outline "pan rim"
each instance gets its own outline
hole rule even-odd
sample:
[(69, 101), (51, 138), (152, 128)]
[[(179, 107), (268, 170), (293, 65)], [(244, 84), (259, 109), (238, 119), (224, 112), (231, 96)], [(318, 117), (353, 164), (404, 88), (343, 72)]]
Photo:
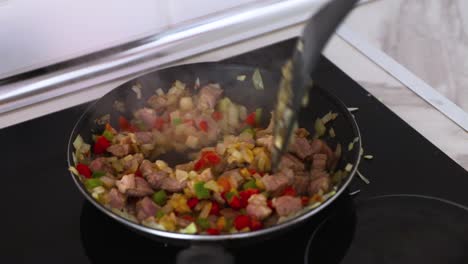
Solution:
[[(357, 171), (361, 158), (359, 151), (354, 151), (354, 157), (353, 167), (346, 179), (336, 191), (336, 193), (316, 207), (307, 212), (281, 223), (265, 229), (240, 233), (228, 234), (223, 234), (215, 236), (186, 234), (155, 229), (131, 221), (118, 215), (94, 199), (91, 195), (84, 187), (83, 183), (73, 173), (69, 172), (74, 182), (84, 197), (103, 213), (122, 224), (145, 234), (170, 239), (181, 240), (187, 242), (223, 242), (266, 236), (286, 229), (304, 222), (321, 211), (336, 200), (346, 189), (353, 179)], [(264, 71), (273, 72), (271, 69), (249, 65), (227, 63), (211, 62), (202, 62), (204, 63), (183, 64), (154, 71), (142, 74), (114, 88), (100, 98), (90, 104), (83, 113), (77, 120), (70, 134), (67, 149), (67, 163), (69, 167), (74, 165), (72, 156), (69, 154), (73, 152), (73, 137), (81, 122), (92, 110), (100, 100), (120, 87), (134, 82), (137, 78), (163, 70), (182, 67), (221, 67), (225, 68), (236, 67), (249, 68), (253, 69), (258, 68)], [(333, 103), (339, 108), (340, 114), (344, 114), (352, 127), (353, 133), (358, 140), (354, 144), (355, 150), (360, 150), (362, 146), (362, 140), (360, 131), (357, 123), (354, 117), (343, 102), (336, 96), (321, 87), (316, 87), (321, 93), (330, 98)]]

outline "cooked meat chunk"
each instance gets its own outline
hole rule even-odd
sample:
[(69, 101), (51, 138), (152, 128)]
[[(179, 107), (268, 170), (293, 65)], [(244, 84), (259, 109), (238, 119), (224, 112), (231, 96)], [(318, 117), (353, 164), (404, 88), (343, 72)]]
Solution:
[(112, 175), (108, 174), (105, 175), (101, 177), (100, 176), (100, 180), (106, 188), (110, 188), (114, 186), (115, 184), (115, 179)]
[(294, 141), (293, 141), (289, 147), (289, 149), (292, 153), (296, 154), (299, 158), (304, 159), (313, 154), (313, 150), (310, 144), (306, 138), (299, 137), (295, 137)]
[(330, 147), (324, 141), (319, 139), (316, 139), (311, 142), (312, 154), (325, 154), (327, 157), (327, 166), (329, 166), (334, 162), (335, 158), (334, 154)]
[(153, 173), (154, 169), (154, 163), (153, 163), (148, 160), (143, 160), (140, 165), (139, 169), (143, 176), (145, 176), (145, 177), (152, 173)]
[(286, 154), (282, 156), (280, 166), (282, 168), (288, 168), (293, 170), (294, 171), (302, 171), (306, 168), (305, 167), (304, 163), (292, 155), (288, 153), (286, 153)]
[(213, 195), (213, 199), (217, 202), (222, 205), (225, 204), (225, 200), (222, 198), (221, 194), (220, 194), (216, 192), (214, 192)]
[(137, 132), (135, 133), (136, 139), (138, 144), (148, 144), (153, 142), (153, 136), (151, 132)]
[(133, 189), (136, 187), (135, 178), (134, 174), (127, 174), (129, 175), (124, 175), (120, 180), (115, 182), (116, 185), (118, 189), (121, 193), (126, 193), (128, 189)]
[(185, 189), (186, 183), (187, 185), (186, 181), (182, 182), (180, 182), (176, 179), (168, 177), (164, 179), (163, 180), (161, 184), (161, 189), (171, 192), (179, 192), (183, 190), (184, 187)]
[(130, 145), (126, 144), (120, 145), (121, 144), (117, 145), (112, 145), (106, 149), (106, 150), (115, 156), (119, 157), (123, 157), (129, 154), (130, 150)]
[(146, 180), (140, 177), (135, 177), (135, 188), (131, 188), (127, 189), (126, 194), (131, 197), (141, 197), (149, 195), (153, 193), (154, 192), (153, 190)]
[(163, 108), (166, 108), (168, 104), (168, 100), (164, 96), (156, 95), (152, 95), (147, 101), (148, 105), (152, 107), (155, 111), (159, 113), (165, 109)]
[(122, 159), (123, 164), (125, 171), (131, 172), (135, 172), (138, 168), (143, 159), (143, 157), (141, 153), (138, 153), (138, 154), (126, 156), (126, 157)]
[(107, 195), (107, 198), (106, 198), (111, 208), (121, 209), (125, 207), (126, 197), (115, 188), (112, 188)]
[(150, 217), (154, 217), (156, 214), (156, 212), (161, 208), (153, 202), (149, 197), (144, 197), (144, 198), (137, 202), (136, 205), (136, 215), (138, 220), (141, 221), (146, 219)]
[(98, 171), (100, 171), (112, 173), (112, 167), (107, 160), (107, 158), (103, 157), (99, 157), (93, 160), (92, 160), (89, 166), (89, 167), (93, 172)]
[(221, 96), (223, 92), (223, 91), (218, 84), (210, 84), (200, 89), (198, 103), (197, 107), (201, 110), (213, 109)]
[(169, 177), (169, 174), (167, 172), (163, 171), (155, 171), (157, 172), (153, 172), (145, 176), (148, 182), (153, 189), (161, 189), (162, 182), (165, 178)]
[(136, 119), (143, 121), (144, 124), (147, 129), (148, 129), (152, 128), (155, 123), (157, 116), (155, 110), (154, 110), (150, 108), (144, 108), (137, 110), (134, 115)]
[(261, 194), (255, 194), (250, 197), (246, 209), (247, 214), (257, 219), (262, 220), (268, 217), (272, 212), (272, 210), (268, 207), (267, 202), (267, 200), (265, 196)]
[(317, 154), (313, 155), (312, 169), (321, 170), (325, 170), (327, 165), (327, 155), (323, 154)]
[(310, 180), (309, 175), (303, 175), (299, 176), (295, 176), (293, 182), (293, 187), (298, 195), (306, 195), (308, 191), (309, 187)]
[(234, 219), (236, 217), (241, 214), (240, 212), (231, 208), (225, 208), (220, 210), (220, 214), (226, 218), (230, 219)]
[(275, 194), (279, 194), (280, 193), (286, 188), (289, 183), (289, 179), (287, 176), (281, 175), (267, 175), (269, 176), (265, 176), (261, 179), (264, 185), (266, 190)]
[(232, 169), (234, 170), (230, 170), (223, 173), (220, 177), (227, 177), (227, 178), (229, 181), (232, 188), (237, 188), (244, 180), (239, 171), (239, 169)]
[(329, 175), (326, 171), (319, 169), (321, 170), (316, 169), (312, 169), (310, 175), (312, 180), (315, 179), (322, 177), (328, 177)]
[(301, 199), (297, 197), (287, 196), (280, 196), (282, 197), (274, 198), (272, 201), (273, 207), (275, 207), (277, 213), (281, 216), (287, 216), (291, 214), (295, 213), (302, 209), (302, 204)]
[(192, 221), (182, 218), (178, 217), (176, 218), (176, 222), (178, 226), (183, 228), (187, 227), (191, 222), (192, 224)]
[(330, 186), (330, 178), (328, 177), (328, 173), (325, 174), (327, 175), (317, 178), (313, 179), (310, 183), (309, 188), (309, 195), (311, 195), (311, 196), (319, 192), (320, 191), (325, 192), (329, 190)]

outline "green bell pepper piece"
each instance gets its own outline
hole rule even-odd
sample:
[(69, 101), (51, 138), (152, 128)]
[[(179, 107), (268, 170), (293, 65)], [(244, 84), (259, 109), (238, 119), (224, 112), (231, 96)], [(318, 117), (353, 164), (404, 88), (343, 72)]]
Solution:
[(161, 206), (162, 206), (166, 203), (167, 197), (167, 195), (165, 191), (164, 190), (160, 190), (160, 191), (154, 193), (152, 197), (153, 201), (157, 204)]
[(89, 179), (85, 180), (85, 183), (84, 183), (87, 189), (94, 189), (94, 188), (102, 185), (102, 181), (101, 183), (100, 179), (96, 178), (91, 178), (93, 179)]
[(204, 187), (205, 182), (198, 182), (194, 184), (194, 187), (195, 193), (198, 199), (206, 199), (210, 197), (210, 190)]

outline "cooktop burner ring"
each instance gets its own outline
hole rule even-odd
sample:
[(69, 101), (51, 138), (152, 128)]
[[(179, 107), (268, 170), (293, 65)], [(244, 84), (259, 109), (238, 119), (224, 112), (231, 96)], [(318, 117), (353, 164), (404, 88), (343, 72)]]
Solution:
[[(427, 263), (468, 263), (468, 254), (464, 249), (468, 248), (468, 207), (443, 198), (414, 194), (394, 194), (373, 197), (356, 203), (355, 211), (344, 215), (338, 212), (329, 216), (323, 220), (314, 232), (307, 243), (304, 259), (304, 263), (310, 263), (309, 260), (319, 263), (412, 263), (425, 262), (421, 259), (428, 259)], [(335, 252), (329, 248), (339, 248)], [(344, 245), (342, 241), (349, 243)]]

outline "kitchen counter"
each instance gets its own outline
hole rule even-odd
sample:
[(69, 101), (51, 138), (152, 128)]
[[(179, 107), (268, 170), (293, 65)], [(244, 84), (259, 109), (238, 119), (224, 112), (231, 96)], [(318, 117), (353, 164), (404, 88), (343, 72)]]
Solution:
[[(336, 34), (332, 39), (324, 52), (325, 56), (365, 88), (373, 95), (381, 100), (384, 104), (455, 161), (468, 170), (468, 133), (461, 128), (427, 102), (419, 97), (400, 81), (388, 73), (388, 69), (383, 69), (365, 55), (342, 38)], [(99, 97), (117, 85), (125, 81), (124, 79), (104, 85), (96, 86), (86, 90), (62, 96), (46, 102), (30, 106), (4, 114), (0, 118), (0, 128), (34, 118), (92, 100)], [(196, 57), (181, 61), (179, 64), (206, 61), (217, 61), (223, 59), (290, 38), (294, 37), (300, 34), (302, 26), (298, 25), (290, 27), (240, 43), (233, 45), (226, 49), (215, 50)], [(356, 9), (356, 13), (374, 4), (372, 1)], [(356, 115), (359, 123), (359, 114)], [(354, 34), (351, 26), (350, 31)]]

